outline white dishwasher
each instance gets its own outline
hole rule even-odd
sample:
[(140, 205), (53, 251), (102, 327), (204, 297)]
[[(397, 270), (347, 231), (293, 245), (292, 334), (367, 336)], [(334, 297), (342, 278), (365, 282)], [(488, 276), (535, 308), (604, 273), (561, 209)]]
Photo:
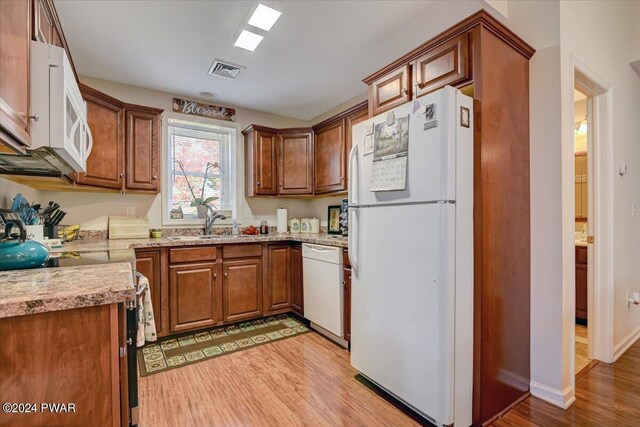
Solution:
[(302, 244), (303, 264), (304, 316), (312, 322), (312, 327), (321, 333), (328, 332), (333, 336), (327, 336), (343, 346), (347, 343), (343, 338), (343, 289), (342, 285), (343, 275), (343, 253), (342, 248), (312, 244)]

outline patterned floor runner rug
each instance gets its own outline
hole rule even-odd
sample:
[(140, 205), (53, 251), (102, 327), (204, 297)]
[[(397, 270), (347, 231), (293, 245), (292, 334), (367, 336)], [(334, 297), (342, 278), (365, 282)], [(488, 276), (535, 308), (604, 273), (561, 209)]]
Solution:
[(138, 351), (138, 364), (141, 376), (145, 376), (228, 354), (271, 342), (302, 334), (310, 331), (306, 326), (291, 316), (284, 314), (232, 325), (218, 327), (185, 335), (161, 338), (154, 342), (146, 345)]

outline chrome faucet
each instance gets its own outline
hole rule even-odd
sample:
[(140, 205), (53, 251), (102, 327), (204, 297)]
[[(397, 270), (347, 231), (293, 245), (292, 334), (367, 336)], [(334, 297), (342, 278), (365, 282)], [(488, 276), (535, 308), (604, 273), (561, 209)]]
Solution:
[(207, 210), (207, 214), (205, 220), (204, 235), (210, 235), (212, 227), (213, 227), (214, 223), (217, 219), (225, 220), (228, 218), (224, 215), (219, 213), (214, 212), (213, 208), (206, 204)]

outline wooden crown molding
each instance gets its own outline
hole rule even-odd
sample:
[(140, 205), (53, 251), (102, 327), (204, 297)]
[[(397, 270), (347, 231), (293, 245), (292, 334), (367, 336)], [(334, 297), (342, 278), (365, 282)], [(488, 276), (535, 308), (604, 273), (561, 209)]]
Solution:
[(535, 53), (535, 49), (528, 44), (503, 24), (490, 15), (490, 14), (483, 9), (456, 24), (432, 38), (398, 59), (372, 74), (363, 79), (363, 82), (368, 85), (374, 81), (403, 65), (410, 62), (429, 50), (443, 43), (460, 34), (468, 31), (477, 26), (481, 26), (492, 32), (502, 40), (528, 59)]
[(312, 126), (312, 129), (315, 131), (323, 128), (354, 113), (360, 110), (364, 109), (368, 109), (368, 99), (361, 102), (340, 113)]

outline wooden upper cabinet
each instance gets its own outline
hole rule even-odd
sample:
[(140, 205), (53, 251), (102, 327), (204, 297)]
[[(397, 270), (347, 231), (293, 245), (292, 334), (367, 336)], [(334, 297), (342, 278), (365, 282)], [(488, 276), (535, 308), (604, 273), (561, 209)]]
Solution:
[(76, 180), (78, 184), (117, 189), (122, 189), (124, 181), (125, 131), (125, 122), (124, 105), (119, 101), (89, 87), (81, 84), (80, 87), (84, 98), (87, 103), (87, 120), (93, 136), (93, 148), (87, 160), (86, 173), (76, 173)]
[(52, 18), (44, 0), (33, 0), (33, 39), (43, 43), (53, 44), (53, 34), (54, 26)]
[(268, 270), (268, 281), (265, 294), (265, 313), (268, 312), (291, 308), (292, 299), (291, 278), (291, 249), (289, 244), (278, 244), (276, 245), (269, 245), (267, 253), (268, 259), (267, 272)]
[(269, 128), (261, 127), (252, 125), (243, 131), (245, 138), (245, 179), (246, 195), (250, 197), (258, 195), (277, 195), (277, 167), (276, 162), (277, 140), (277, 130)]
[(320, 128), (315, 128), (314, 167), (314, 194), (321, 194), (346, 191), (346, 157), (345, 124), (345, 119), (343, 118)]
[(13, 148), (22, 150), (24, 146), (29, 146), (31, 142), (29, 117), (30, 113), (30, 51), (31, 29), (31, 9), (29, 1), (4, 1), (0, 2), (0, 141), (3, 141)]
[(145, 107), (126, 105), (126, 188), (134, 190), (148, 190), (156, 192), (159, 190), (160, 156), (160, 145), (159, 141), (160, 127), (160, 115), (162, 111)]
[(447, 85), (455, 85), (466, 80), (470, 77), (469, 64), (468, 33), (463, 33), (445, 42), (417, 58), (414, 63), (416, 92), (416, 98)]
[(194, 264), (170, 265), (169, 290), (170, 296), (170, 332), (177, 332), (215, 325), (219, 319), (218, 304), (217, 267), (216, 263), (198, 263)]
[(261, 316), (263, 312), (262, 275), (263, 275), (262, 258), (248, 258), (223, 262), (223, 314), (223, 322), (233, 322)]
[(411, 64), (406, 64), (372, 82), (369, 86), (369, 115), (374, 116), (383, 112), (394, 108), (407, 102), (412, 99), (411, 81)]
[(309, 195), (313, 194), (313, 133), (309, 130), (305, 129), (301, 130), (293, 129), (280, 132), (277, 155), (278, 163), (278, 169), (277, 173), (278, 183), (278, 194), (283, 195)]

